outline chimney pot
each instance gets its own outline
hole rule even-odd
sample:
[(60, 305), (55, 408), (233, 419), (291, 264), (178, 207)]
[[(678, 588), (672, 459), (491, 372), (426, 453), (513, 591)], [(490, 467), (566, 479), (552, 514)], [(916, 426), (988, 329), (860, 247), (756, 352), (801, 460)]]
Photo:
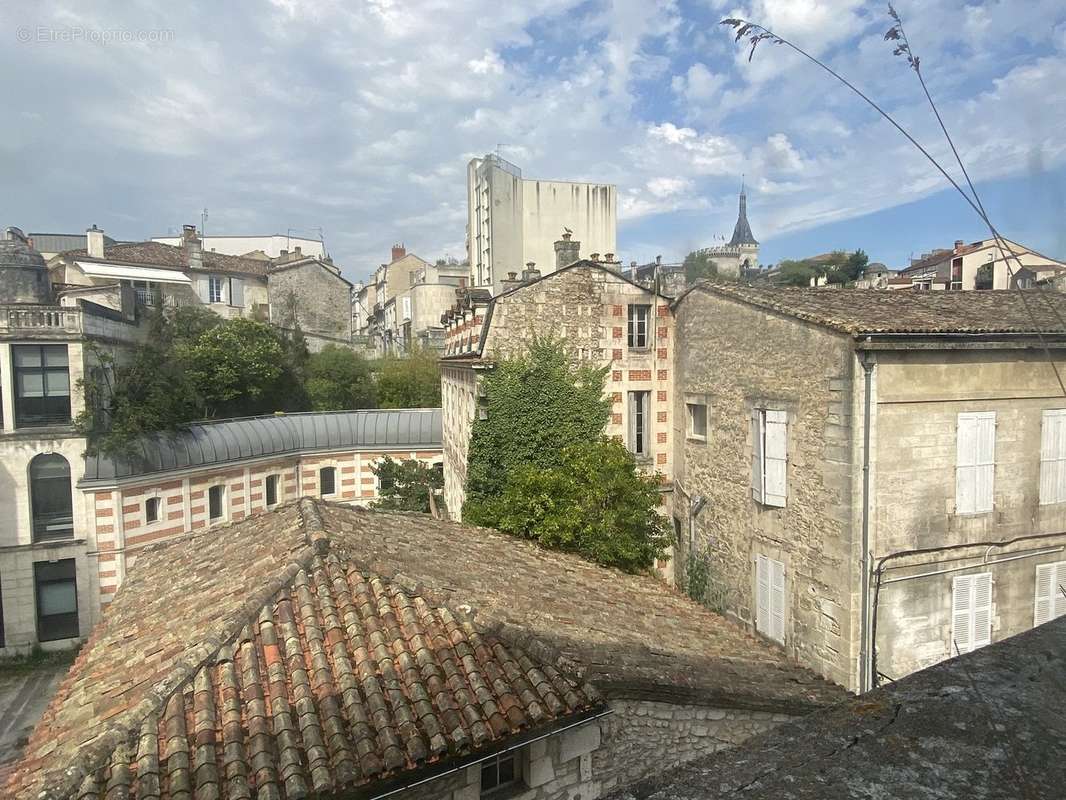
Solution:
[(965, 242), (962, 240), (956, 240), (954, 244), (955, 251), (956, 250), (957, 250), (964, 246)]
[(406, 257), (406, 252), (405, 245), (401, 243), (392, 245), (391, 256), (391, 261), (394, 262)]
[(528, 261), (530, 262), (526, 262), (526, 268), (532, 270), (535, 266), (535, 262), (533, 261)]
[(514, 271), (507, 272), (508, 280), (513, 281), (517, 279), (517, 275), (518, 273)]
[(662, 261), (662, 256), (657, 254), (656, 259), (656, 265), (661, 265)]
[(614, 255), (616, 254), (610, 252), (605, 254), (604, 260), (610, 263), (614, 263)]
[(590, 259), (594, 262), (599, 262), (600, 260), (600, 254), (597, 252), (595, 252), (590, 254)]

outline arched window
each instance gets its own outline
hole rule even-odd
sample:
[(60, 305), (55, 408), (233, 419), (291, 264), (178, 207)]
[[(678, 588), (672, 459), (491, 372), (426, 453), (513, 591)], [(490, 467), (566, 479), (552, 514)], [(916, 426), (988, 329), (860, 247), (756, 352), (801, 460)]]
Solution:
[(32, 459), (29, 470), (33, 533), (34, 541), (40, 541), (73, 537), (73, 523), (70, 469), (67, 460), (60, 454), (41, 454)]

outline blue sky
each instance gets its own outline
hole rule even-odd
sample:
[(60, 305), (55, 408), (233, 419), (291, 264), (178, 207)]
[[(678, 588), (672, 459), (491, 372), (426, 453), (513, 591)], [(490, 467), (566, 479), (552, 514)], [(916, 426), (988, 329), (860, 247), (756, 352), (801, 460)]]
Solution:
[[(717, 21), (725, 15), (760, 21), (824, 59), (874, 96), (941, 159), (949, 156), (912, 74), (882, 38), (888, 24), (883, 4), (843, 0), (612, 0), (530, 0), (512, 5), (486, 0), (245, 0), (177, 5), (160, 1), (13, 2), (0, 7), (0, 88), (5, 98), (5, 124), (0, 127), (0, 223), (41, 231), (80, 231), (94, 222), (118, 238), (144, 238), (195, 221), (209, 207), (208, 233), (262, 233), (323, 228), (328, 248), (352, 278), (365, 276), (398, 240), (425, 257), (464, 254), (465, 162), (496, 147), (531, 176), (617, 183), (620, 198), (619, 255), (625, 260), (675, 259), (732, 231), (741, 174), (746, 175), (751, 223), (766, 261), (862, 246), (873, 259), (900, 267), (910, 254), (984, 236), (976, 218), (889, 126), (821, 71), (783, 48), (763, 45), (751, 62)], [(1002, 232), (1050, 255), (1066, 258), (1066, 102), (1066, 7), (1059, 1), (900, 0), (897, 5), (936, 99)]]

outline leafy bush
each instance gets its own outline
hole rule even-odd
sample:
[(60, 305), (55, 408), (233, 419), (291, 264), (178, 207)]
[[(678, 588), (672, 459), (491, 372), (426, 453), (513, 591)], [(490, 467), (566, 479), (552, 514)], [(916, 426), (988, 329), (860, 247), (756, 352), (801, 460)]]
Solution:
[(418, 408), (437, 407), (441, 406), (440, 377), (437, 352), (426, 349), (417, 349), (405, 357), (387, 356), (378, 363), (376, 391), (378, 405), (382, 408)]
[(312, 410), (323, 411), (371, 408), (375, 407), (375, 391), (370, 366), (364, 358), (350, 349), (328, 344), (322, 351), (308, 357), (306, 388)]
[(417, 460), (409, 459), (397, 462), (386, 455), (373, 470), (378, 479), (380, 499), (373, 504), (375, 508), (429, 513), (431, 511), (430, 494), (436, 495), (443, 487), (443, 477), (440, 471)]

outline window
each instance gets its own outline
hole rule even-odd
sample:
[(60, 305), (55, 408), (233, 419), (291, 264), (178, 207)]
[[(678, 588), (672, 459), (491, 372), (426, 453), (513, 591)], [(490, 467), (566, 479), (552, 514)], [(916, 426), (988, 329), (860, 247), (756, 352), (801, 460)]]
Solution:
[(629, 441), (630, 449), (636, 456), (645, 457), (650, 454), (649, 439), (649, 408), (650, 392), (646, 391), (629, 392)]
[(759, 554), (756, 559), (756, 629), (762, 634), (782, 644), (785, 640), (784, 625), (784, 563)]
[(144, 504), (145, 522), (147, 524), (156, 523), (159, 519), (160, 498), (156, 497), (151, 497), (146, 499)]
[(507, 787), (516, 785), (520, 779), (520, 761), (515, 750), (495, 756), (481, 764), (481, 796), (487, 796)]
[(319, 470), (319, 474), (320, 496), (334, 495), (336, 490), (335, 479), (336, 468), (331, 467), (324, 467)]
[(60, 454), (41, 454), (32, 459), (29, 470), (34, 542), (74, 537), (70, 469), (67, 460)]
[(954, 577), (952, 587), (952, 641), (950, 649), (950, 655), (966, 653), (990, 643), (991, 639), (992, 597), (992, 573), (980, 573)]
[(648, 330), (651, 306), (631, 304), (628, 308), (628, 335), (627, 342), (629, 348), (638, 349), (645, 349), (649, 347), (649, 339)]
[(1036, 566), (1034, 612), (1034, 627), (1066, 614), (1066, 561)]
[(277, 493), (279, 475), (268, 475), (265, 480), (265, 485), (266, 505), (269, 507), (278, 504)]
[(1066, 409), (1054, 409), (1043, 411), (1042, 427), (1040, 477), (1040, 505), (1066, 502)]
[(402, 297), (402, 311), (403, 319), (407, 320), (411, 318), (411, 297)]
[(67, 423), (71, 419), (70, 390), (67, 349), (66, 345), (14, 345), (12, 349), (16, 393), (15, 402), (16, 426), (37, 426)]
[(706, 442), (707, 432), (707, 408), (706, 404), (700, 403), (686, 403), (688, 415), (688, 438)]
[(52, 562), (39, 562), (34, 564), (34, 573), (38, 640), (43, 642), (78, 637), (79, 631), (77, 600), (76, 567), (74, 558)]
[(208, 303), (223, 303), (223, 278), (216, 276), (210, 276), (208, 279)]
[(245, 305), (244, 294), (244, 282), (242, 278), (232, 277), (229, 280), (229, 305), (236, 307), (242, 307)]
[(949, 290), (962, 290), (962, 258), (954, 258), (951, 265)]
[(224, 487), (220, 485), (211, 486), (208, 492), (209, 520), (217, 520), (222, 518), (224, 514)]
[(782, 507), (786, 506), (787, 482), (787, 415), (784, 411), (765, 409), (754, 409), (752, 413), (752, 440), (753, 444), (752, 467), (752, 494), (756, 501), (768, 506)]
[(965, 412), (958, 415), (957, 432), (956, 514), (992, 512), (993, 506), (994, 459), (996, 417), (995, 412)]

